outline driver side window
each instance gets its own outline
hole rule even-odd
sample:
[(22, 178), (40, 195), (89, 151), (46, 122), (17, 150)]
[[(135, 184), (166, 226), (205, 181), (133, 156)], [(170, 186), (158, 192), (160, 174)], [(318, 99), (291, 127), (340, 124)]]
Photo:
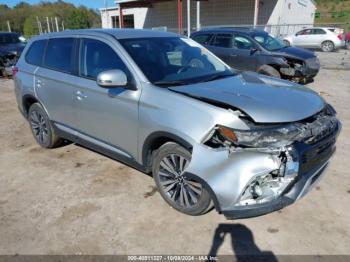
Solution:
[(100, 41), (92, 39), (83, 39), (81, 43), (80, 52), (79, 75), (91, 79), (96, 80), (99, 73), (109, 70), (118, 69), (130, 76), (127, 68), (123, 62), (113, 49), (108, 45)]
[(238, 49), (249, 50), (253, 48), (254, 46), (253, 42), (249, 39), (248, 38), (241, 35), (236, 35), (234, 38), (234, 47), (236, 47)]

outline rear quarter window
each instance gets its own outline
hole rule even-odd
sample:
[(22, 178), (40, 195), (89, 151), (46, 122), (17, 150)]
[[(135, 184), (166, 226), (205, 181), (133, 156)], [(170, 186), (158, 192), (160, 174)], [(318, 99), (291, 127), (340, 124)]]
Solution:
[(47, 45), (45, 57), (44, 62), (44, 66), (50, 69), (61, 71), (67, 73), (72, 73), (73, 71), (74, 52), (74, 48), (75, 38), (53, 38), (55, 39), (50, 39)]
[(25, 57), (26, 62), (33, 65), (41, 66), (44, 52), (47, 41), (48, 40), (40, 40), (33, 42), (28, 51)]

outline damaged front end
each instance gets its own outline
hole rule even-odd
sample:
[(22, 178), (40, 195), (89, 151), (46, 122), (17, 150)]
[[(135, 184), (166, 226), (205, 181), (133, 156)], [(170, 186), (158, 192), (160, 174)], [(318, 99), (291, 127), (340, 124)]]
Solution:
[(216, 208), (230, 219), (256, 216), (268, 213), (282, 208), (303, 196), (313, 187), (320, 177), (335, 149), (335, 142), (340, 130), (341, 125), (335, 116), (335, 110), (329, 104), (323, 111), (305, 120), (281, 125), (257, 125), (247, 119), (242, 119), (250, 126), (250, 130), (237, 130), (233, 128), (218, 125), (206, 136), (201, 144), (194, 145), (191, 162), (187, 169), (187, 176), (193, 176), (199, 178), (208, 188), (212, 192)]
[(280, 67), (280, 72), (284, 79), (287, 79), (296, 83), (306, 84), (312, 82), (314, 77), (317, 75), (320, 69), (320, 62), (318, 57), (314, 57), (312, 58), (306, 59), (305, 61), (297, 60), (298, 59), (285, 58), (285, 66)]
[(19, 56), (20, 55), (16, 52), (1, 52), (0, 55), (0, 75), (3, 76), (7, 77), (8, 76), (12, 76), (12, 70), (13, 68), (16, 64), (18, 60)]

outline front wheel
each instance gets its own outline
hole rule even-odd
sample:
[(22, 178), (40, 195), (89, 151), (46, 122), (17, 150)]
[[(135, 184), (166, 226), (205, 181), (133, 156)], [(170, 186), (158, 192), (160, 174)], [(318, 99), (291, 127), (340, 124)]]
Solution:
[(281, 78), (281, 76), (279, 72), (273, 67), (268, 65), (264, 65), (260, 67), (257, 72), (260, 74), (261, 74), (277, 78)]
[(335, 47), (333, 42), (329, 41), (326, 41), (322, 43), (321, 48), (323, 52), (330, 52), (334, 51)]
[(191, 155), (189, 151), (177, 144), (172, 142), (169, 142), (160, 147), (155, 154), (152, 167), (153, 176), (159, 192), (163, 198), (170, 206), (183, 213), (194, 216), (204, 214), (210, 210), (211, 206), (211, 199), (208, 192), (198, 180), (187, 177), (184, 173), (184, 171), (189, 164), (191, 159)]

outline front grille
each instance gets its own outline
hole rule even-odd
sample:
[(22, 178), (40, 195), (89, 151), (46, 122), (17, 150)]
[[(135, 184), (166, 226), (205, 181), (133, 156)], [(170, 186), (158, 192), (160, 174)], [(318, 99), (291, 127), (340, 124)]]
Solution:
[(305, 173), (317, 167), (318, 167), (324, 163), (329, 160), (330, 156), (331, 157), (335, 150), (336, 136), (337, 131), (334, 131), (332, 135), (313, 146), (309, 146), (307, 150), (303, 152), (301, 156), (300, 163), (300, 171), (301, 173)]

